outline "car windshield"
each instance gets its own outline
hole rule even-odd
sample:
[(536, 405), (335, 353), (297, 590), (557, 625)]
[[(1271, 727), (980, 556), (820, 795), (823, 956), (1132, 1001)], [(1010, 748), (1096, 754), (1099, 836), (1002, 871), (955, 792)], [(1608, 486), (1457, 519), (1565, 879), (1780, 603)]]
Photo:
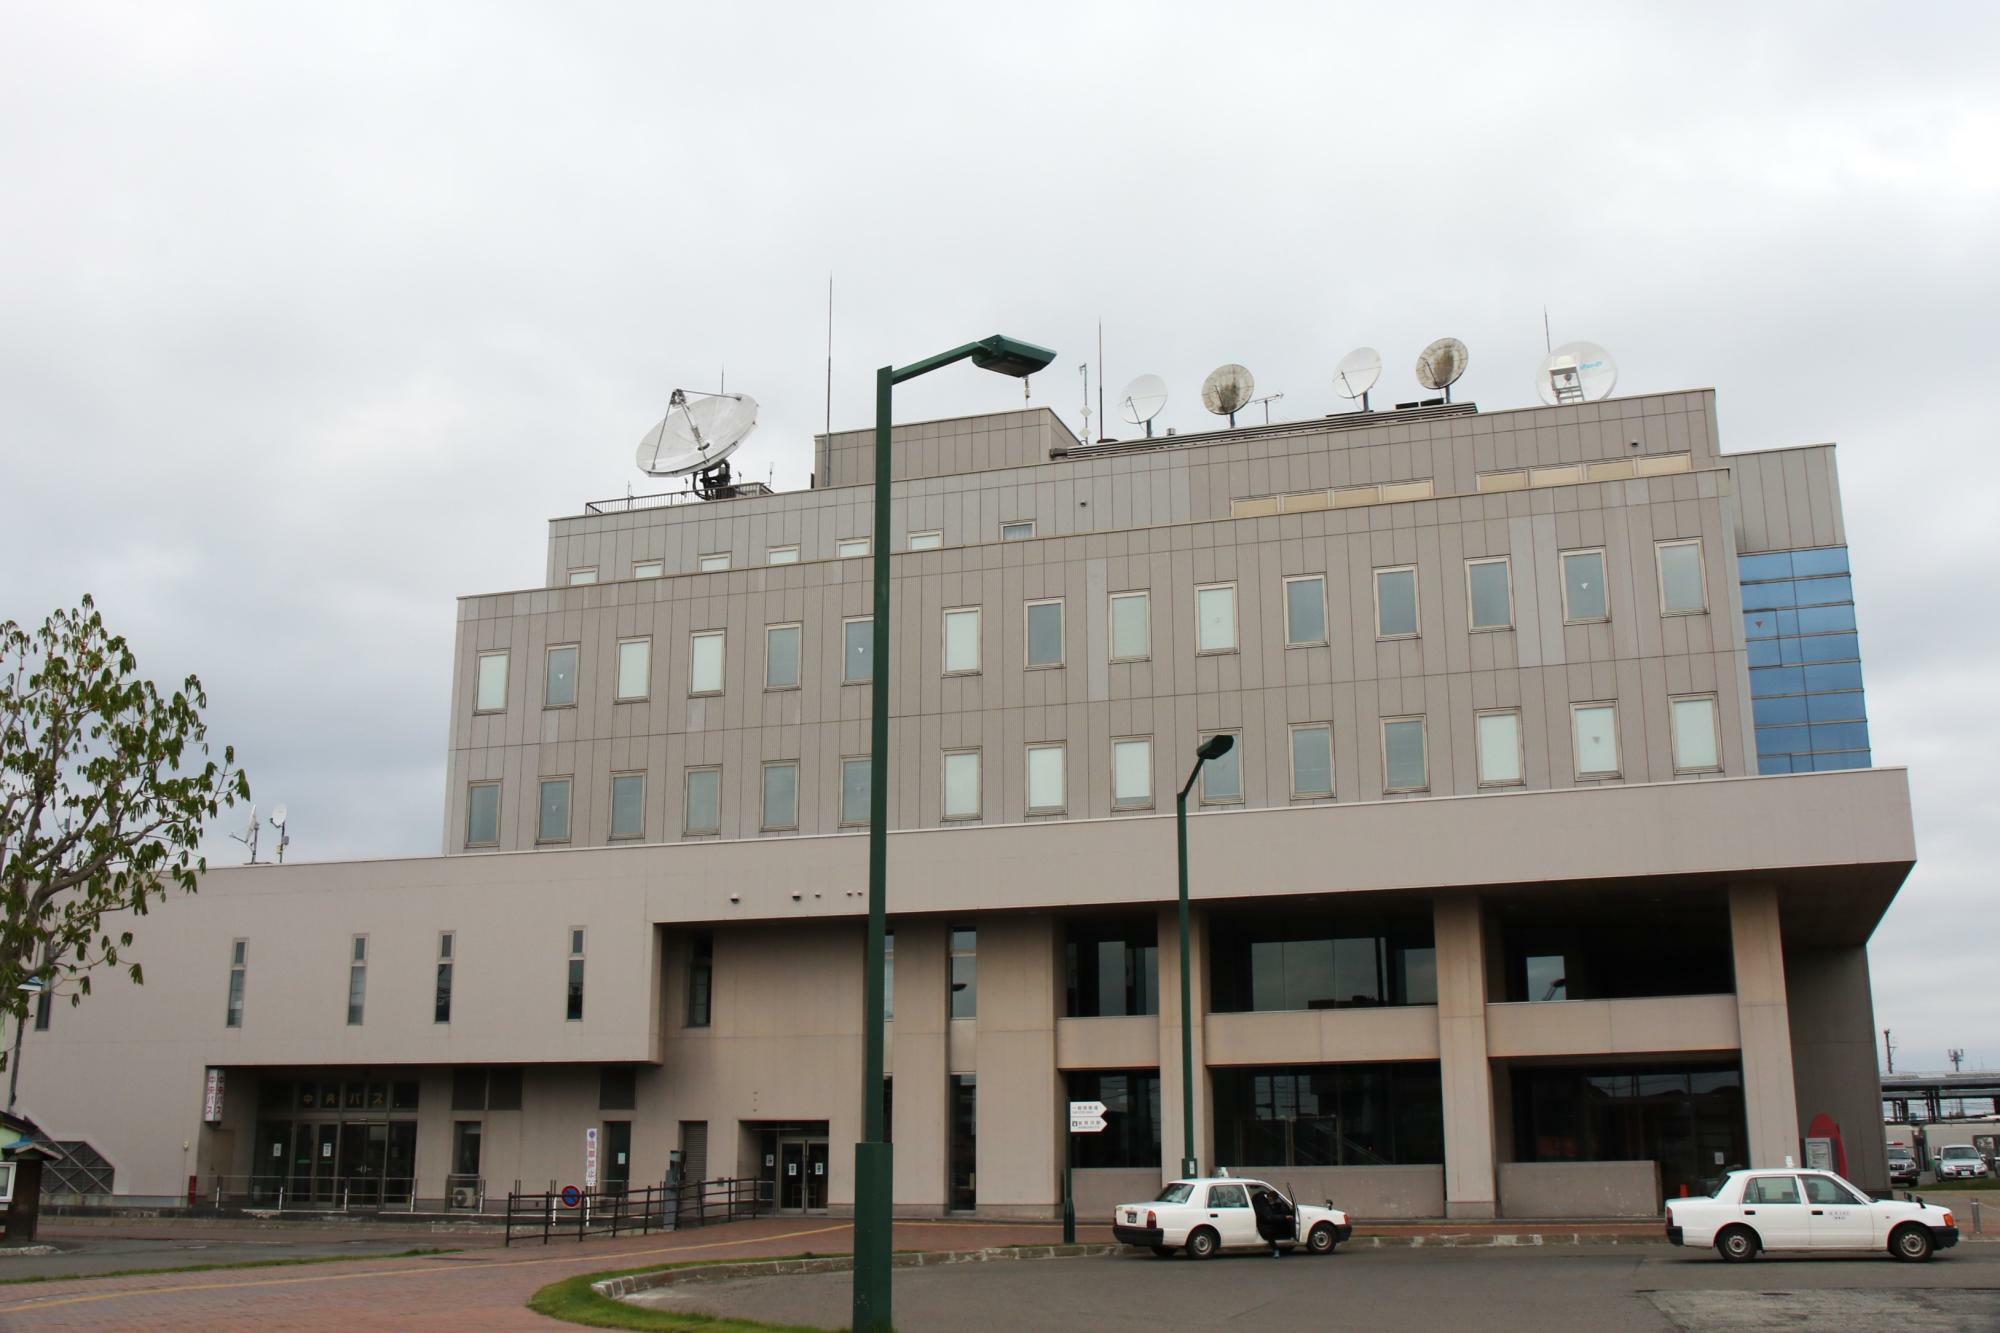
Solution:
[(1174, 1182), (1165, 1186), (1153, 1202), (1179, 1204), (1187, 1202), (1192, 1192), (1192, 1185), (1186, 1182)]
[(1977, 1150), (1969, 1146), (1954, 1145), (1943, 1148), (1942, 1155), (1949, 1158), (1970, 1158), (1978, 1156)]

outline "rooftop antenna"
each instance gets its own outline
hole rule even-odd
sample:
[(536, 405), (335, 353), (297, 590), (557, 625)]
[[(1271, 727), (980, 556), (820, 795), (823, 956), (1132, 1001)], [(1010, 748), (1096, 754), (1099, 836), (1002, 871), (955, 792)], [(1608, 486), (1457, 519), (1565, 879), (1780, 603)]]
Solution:
[(756, 426), (757, 401), (746, 394), (708, 394), (676, 388), (662, 420), (644, 435), (636, 452), (636, 464), (642, 472), (655, 477), (691, 476), (690, 489), (702, 499), (724, 498), (734, 493), (727, 459)]
[[(1103, 327), (1101, 317), (1098, 323), (1098, 411), (1100, 430), (1108, 431), (1109, 419), (1104, 410), (1104, 388), (1105, 378), (1103, 374)], [(1111, 443), (1108, 433), (1100, 437), (1098, 443)]]
[(1954, 1073), (1959, 1072), (1965, 1055), (1963, 1048), (1953, 1048), (1948, 1050), (1947, 1057), (1951, 1064)]
[(1158, 375), (1144, 374), (1131, 381), (1121, 393), (1121, 413), (1126, 421), (1135, 425), (1143, 425), (1147, 439), (1153, 437), (1153, 420), (1163, 408), (1167, 399), (1167, 385)]
[(1265, 411), (1264, 425), (1270, 425), (1270, 403), (1285, 396), (1283, 392), (1279, 392), (1248, 400), (1244, 406), (1263, 404)]
[(1450, 386), (1463, 375), (1469, 360), (1469, 352), (1464, 343), (1452, 336), (1434, 340), (1420, 353), (1416, 367), (1418, 381), (1425, 389), (1442, 390), (1446, 404), (1451, 402)]
[(1203, 385), (1201, 395), (1205, 407), (1213, 414), (1228, 416), (1231, 428), (1235, 426), (1235, 414), (1251, 401), (1254, 390), (1254, 377), (1246, 367), (1235, 363), (1226, 363), (1210, 373)]
[(1545, 341), (1545, 352), (1553, 352), (1551, 337), (1548, 310), (1546, 303), (1544, 309)]
[(276, 850), (276, 859), (279, 864), (283, 864), (285, 851), (290, 841), (287, 825), (288, 816), (287, 807), (282, 803), (273, 808), (269, 823), (278, 831), (279, 838)]
[(1087, 443), (1090, 439), (1090, 426), (1091, 414), (1089, 384), (1089, 364), (1087, 360), (1078, 367), (1082, 380), (1083, 390), (1082, 411), (1082, 430), (1079, 437)]
[(1382, 364), (1379, 352), (1372, 347), (1362, 346), (1350, 351), (1335, 367), (1334, 378), (1337, 393), (1351, 400), (1359, 399), (1363, 412), (1371, 411), (1368, 394), (1381, 375)]
[(1609, 396), (1617, 382), (1617, 366), (1615, 360), (1607, 349), (1593, 342), (1577, 341), (1550, 350), (1536, 371), (1535, 386), (1543, 404), (1556, 405), (1597, 401)]
[(1891, 1029), (1882, 1029), (1887, 1067), (1887, 1073), (1894, 1074), (1895, 1070), (1893, 1057), (1896, 1047), (1892, 1040)]
[(249, 850), (249, 864), (257, 864), (258, 836), (260, 827), (256, 804), (251, 804), (245, 832), (239, 835), (229, 835), (232, 839), (243, 843)]
[(833, 276), (830, 272), (828, 283), (827, 312), (827, 348), (825, 400), (826, 404), (825, 430), (828, 437), (831, 437), (831, 394), (833, 374)]

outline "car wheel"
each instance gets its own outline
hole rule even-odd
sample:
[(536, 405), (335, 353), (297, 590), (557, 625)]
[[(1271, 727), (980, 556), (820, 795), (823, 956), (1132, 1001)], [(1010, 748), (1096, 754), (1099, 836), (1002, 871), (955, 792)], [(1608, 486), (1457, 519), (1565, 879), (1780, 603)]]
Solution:
[(1197, 1260), (1205, 1260), (1214, 1256), (1219, 1246), (1219, 1237), (1215, 1231), (1206, 1227), (1200, 1227), (1191, 1232), (1187, 1238), (1186, 1247), (1189, 1258)]
[(1154, 1257), (1163, 1259), (1172, 1257), (1174, 1251), (1174, 1247), (1162, 1244), (1149, 1247)]
[(1309, 1233), (1307, 1243), (1310, 1252), (1316, 1255), (1332, 1254), (1336, 1244), (1333, 1228), (1330, 1224), (1322, 1223), (1313, 1227)]
[(1748, 1227), (1733, 1226), (1725, 1229), (1717, 1238), (1716, 1247), (1723, 1260), (1730, 1262), (1746, 1262), (1754, 1259), (1760, 1247), (1757, 1236)]
[(1896, 1259), (1907, 1262), (1922, 1262), (1931, 1259), (1933, 1251), (1933, 1242), (1928, 1230), (1921, 1226), (1913, 1224), (1904, 1224), (1892, 1233), (1889, 1246), (1890, 1252)]

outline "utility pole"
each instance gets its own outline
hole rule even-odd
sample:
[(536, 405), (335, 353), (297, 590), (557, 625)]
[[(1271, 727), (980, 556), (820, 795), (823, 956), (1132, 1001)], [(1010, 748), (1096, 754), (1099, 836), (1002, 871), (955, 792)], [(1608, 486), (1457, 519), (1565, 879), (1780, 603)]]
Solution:
[(1963, 1061), (1965, 1052), (1961, 1047), (1948, 1050), (1948, 1058), (1955, 1073), (1959, 1072)]
[(1895, 1047), (1891, 1037), (1891, 1029), (1883, 1029), (1884, 1046), (1888, 1073), (1893, 1075), (1895, 1071), (1893, 1058)]

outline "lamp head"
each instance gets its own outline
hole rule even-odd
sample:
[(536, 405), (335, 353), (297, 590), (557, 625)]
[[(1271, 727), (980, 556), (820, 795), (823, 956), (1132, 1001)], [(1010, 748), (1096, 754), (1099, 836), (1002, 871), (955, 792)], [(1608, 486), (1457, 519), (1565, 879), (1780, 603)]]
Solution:
[(1225, 733), (1212, 736), (1201, 744), (1197, 751), (1198, 758), (1204, 762), (1215, 760), (1233, 749), (1234, 739), (1233, 735)]
[(1052, 350), (1001, 335), (996, 335), (978, 341), (971, 360), (979, 368), (1015, 377), (1025, 377), (1045, 368), (1054, 360), (1056, 353)]

